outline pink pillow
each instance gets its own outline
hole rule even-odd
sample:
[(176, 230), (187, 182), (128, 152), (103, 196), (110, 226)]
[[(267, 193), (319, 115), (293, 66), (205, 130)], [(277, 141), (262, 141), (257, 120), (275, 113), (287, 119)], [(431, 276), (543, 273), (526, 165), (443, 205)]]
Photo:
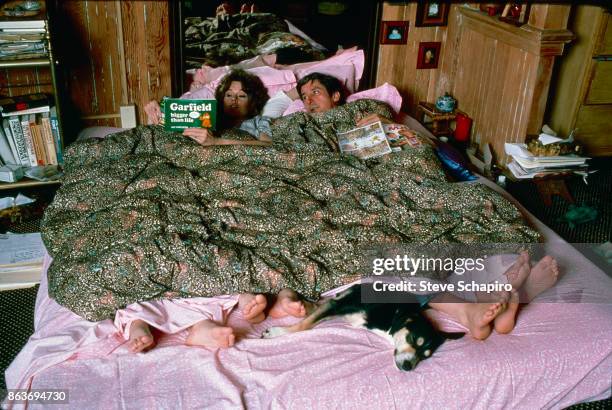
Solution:
[[(361, 99), (372, 99), (384, 102), (388, 104), (391, 107), (395, 114), (399, 113), (401, 109), (402, 98), (396, 87), (387, 83), (385, 83), (378, 87), (358, 92), (347, 97), (347, 102), (350, 102)], [(305, 108), (303, 102), (300, 100), (294, 100), (292, 103), (283, 114), (284, 116), (298, 112), (305, 112)]]
[(363, 72), (364, 66), (364, 55), (363, 50), (346, 50), (340, 54), (321, 61), (302, 63), (286, 66), (285, 68), (292, 70), (299, 81), (303, 76), (312, 72), (321, 72), (333, 75), (343, 82), (351, 93), (358, 89)]
[(355, 86), (356, 82), (355, 77), (355, 68), (351, 65), (325, 65), (318, 67), (310, 67), (296, 70), (295, 75), (298, 80), (313, 72), (323, 73), (337, 78), (341, 81), (350, 94), (355, 91)]
[[(285, 69), (281, 70), (266, 66), (246, 69), (246, 71), (258, 76), (266, 87), (270, 98), (280, 90), (287, 91), (295, 87), (297, 82), (294, 73), (290, 70)], [(214, 93), (216, 88), (221, 80), (231, 69), (227, 66), (214, 69), (225, 71), (214, 80), (206, 84), (197, 90), (183, 94), (180, 98), (191, 99), (201, 99), (214, 98)]]

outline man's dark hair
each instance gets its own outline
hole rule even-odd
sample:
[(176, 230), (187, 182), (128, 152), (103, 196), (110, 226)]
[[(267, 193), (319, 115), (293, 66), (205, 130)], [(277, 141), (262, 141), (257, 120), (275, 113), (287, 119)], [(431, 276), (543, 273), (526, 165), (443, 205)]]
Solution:
[(324, 86), (329, 95), (331, 96), (337, 91), (340, 95), (340, 99), (336, 105), (341, 105), (345, 103), (346, 98), (346, 94), (344, 86), (340, 80), (333, 76), (322, 73), (317, 72), (313, 72), (300, 79), (297, 84), (297, 91), (302, 99), (302, 87), (306, 84), (312, 81), (317, 81)]
[(223, 78), (218, 85), (215, 91), (215, 97), (220, 111), (223, 109), (224, 96), (233, 81), (237, 81), (241, 83), (242, 89), (249, 97), (249, 110), (248, 115), (250, 119), (261, 113), (265, 104), (269, 98), (267, 89), (259, 77), (241, 69), (234, 69)]

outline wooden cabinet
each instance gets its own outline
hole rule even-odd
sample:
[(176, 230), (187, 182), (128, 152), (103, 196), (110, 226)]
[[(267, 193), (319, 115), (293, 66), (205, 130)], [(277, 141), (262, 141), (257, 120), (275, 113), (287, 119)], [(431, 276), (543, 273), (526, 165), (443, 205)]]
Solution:
[[(21, 57), (21, 55), (14, 56), (9, 59), (0, 58), (0, 93), (5, 96), (15, 96), (33, 93), (45, 93), (53, 96), (51, 104), (55, 106), (57, 117), (57, 122), (60, 138), (60, 150), (63, 150), (61, 115), (58, 87), (58, 80), (56, 74), (56, 65), (58, 61), (54, 58), (51, 40), (51, 30), (45, 1), (43, 7), (37, 15), (30, 18), (26, 17), (15, 18), (14, 20), (22, 23), (25, 28), (31, 24), (36, 27), (44, 26), (44, 42), (47, 51), (45, 57), (29, 58)], [(58, 181), (42, 182), (26, 178), (14, 183), (0, 182), (0, 191), (48, 185), (57, 185)], [(4, 25), (0, 25), (0, 29), (4, 29), (14, 22), (11, 17), (3, 17)]]
[(612, 84), (612, 23), (609, 12), (599, 6), (574, 6), (570, 28), (576, 35), (576, 40), (569, 48), (567, 56), (562, 59), (557, 75), (556, 86), (553, 86), (554, 98), (551, 102), (549, 120), (551, 127), (565, 137), (574, 129), (576, 138), (585, 148), (587, 154), (593, 156), (603, 156), (612, 155)]

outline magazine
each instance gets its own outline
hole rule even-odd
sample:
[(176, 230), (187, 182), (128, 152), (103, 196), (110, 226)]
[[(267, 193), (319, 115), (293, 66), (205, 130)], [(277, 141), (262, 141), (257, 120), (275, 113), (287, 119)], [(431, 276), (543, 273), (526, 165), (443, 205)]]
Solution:
[(217, 101), (213, 99), (201, 100), (179, 99), (174, 99), (165, 97), (160, 105), (165, 118), (163, 122), (165, 130), (170, 131), (181, 131), (187, 128), (206, 128), (215, 129), (216, 121)]
[(412, 147), (416, 147), (421, 145), (421, 141), (417, 137), (415, 131), (410, 130), (407, 126), (402, 124), (393, 123), (391, 124), (383, 124), (384, 131), (391, 147), (400, 147), (407, 144)]
[(337, 134), (339, 148), (342, 153), (353, 155), (361, 159), (366, 159), (378, 157), (392, 152), (391, 148), (387, 139), (382, 123), (379, 120), (378, 122)]

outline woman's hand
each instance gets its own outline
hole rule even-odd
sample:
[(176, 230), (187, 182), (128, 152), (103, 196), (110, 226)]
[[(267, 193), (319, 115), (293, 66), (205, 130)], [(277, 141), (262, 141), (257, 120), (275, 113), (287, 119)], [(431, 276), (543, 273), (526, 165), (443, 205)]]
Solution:
[(381, 116), (377, 114), (370, 114), (358, 120), (357, 121), (356, 125), (360, 127), (363, 126), (374, 123), (378, 121), (382, 122), (384, 124), (389, 124), (394, 122), (390, 119), (386, 117)]
[(147, 125), (156, 125), (160, 124), (160, 122), (162, 115), (161, 108), (159, 104), (155, 99), (145, 105), (144, 110), (147, 116)]
[(202, 146), (218, 145), (218, 139), (214, 137), (212, 131), (206, 128), (188, 128), (183, 131), (183, 135), (192, 139)]

